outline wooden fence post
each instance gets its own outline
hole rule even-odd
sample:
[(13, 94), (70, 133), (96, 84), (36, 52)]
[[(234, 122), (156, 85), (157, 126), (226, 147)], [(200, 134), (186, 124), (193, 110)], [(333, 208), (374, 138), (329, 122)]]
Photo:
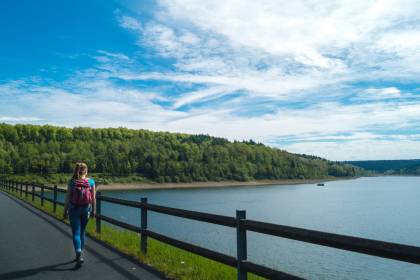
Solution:
[(25, 199), (27, 199), (28, 193), (28, 183), (25, 183)]
[(54, 214), (56, 212), (57, 200), (57, 185), (54, 185), (53, 201), (53, 210)]
[(20, 197), (22, 197), (23, 185), (20, 181), (19, 185), (20, 187)]
[(101, 221), (100, 217), (101, 213), (101, 200), (100, 195), (101, 197), (101, 193), (99, 190), (96, 194), (96, 232), (100, 234), (101, 232)]
[(35, 186), (36, 185), (32, 184), (32, 201), (36, 200), (35, 199)]
[(236, 217), (237, 239), (237, 279), (240, 280), (246, 280), (247, 278), (247, 273), (242, 267), (242, 261), (246, 260), (247, 258), (247, 244), (246, 229), (245, 229), (243, 224), (243, 220), (246, 219), (246, 211), (244, 210), (237, 210), (236, 213)]
[(148, 198), (145, 197), (141, 198), (141, 242), (140, 243), (141, 251), (144, 254), (148, 253), (147, 252), (147, 232), (146, 234), (147, 228), (147, 223), (148, 225), (147, 218), (147, 199)]
[(41, 185), (41, 206), (44, 206), (44, 185)]

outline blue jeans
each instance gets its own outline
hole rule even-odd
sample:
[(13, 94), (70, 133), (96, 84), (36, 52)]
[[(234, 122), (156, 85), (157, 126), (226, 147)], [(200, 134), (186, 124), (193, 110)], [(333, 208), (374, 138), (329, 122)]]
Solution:
[(73, 243), (76, 253), (82, 251), (84, 247), (85, 233), (85, 229), (88, 222), (90, 211), (90, 205), (86, 206), (76, 206), (72, 205), (69, 209), (69, 215), (70, 223), (72, 231), (73, 239)]

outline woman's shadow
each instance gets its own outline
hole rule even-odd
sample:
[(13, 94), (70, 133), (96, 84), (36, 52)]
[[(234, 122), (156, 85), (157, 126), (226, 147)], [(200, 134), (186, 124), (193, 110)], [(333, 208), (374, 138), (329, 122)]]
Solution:
[(75, 263), (75, 260), (71, 260), (73, 261), (69, 261), (61, 263), (35, 268), (17, 271), (1, 274), (0, 275), (0, 279), (4, 280), (9, 279), (17, 279), (25, 277), (33, 276), (41, 272), (50, 271), (73, 271), (78, 270), (81, 266), (77, 263), (73, 266), (69, 267), (70, 264)]

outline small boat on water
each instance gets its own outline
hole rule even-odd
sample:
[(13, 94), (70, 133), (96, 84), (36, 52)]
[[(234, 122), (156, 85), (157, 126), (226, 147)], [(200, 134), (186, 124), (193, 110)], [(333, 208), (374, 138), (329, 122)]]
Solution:
[(323, 183), (318, 183), (317, 186), (325, 186), (325, 184)]

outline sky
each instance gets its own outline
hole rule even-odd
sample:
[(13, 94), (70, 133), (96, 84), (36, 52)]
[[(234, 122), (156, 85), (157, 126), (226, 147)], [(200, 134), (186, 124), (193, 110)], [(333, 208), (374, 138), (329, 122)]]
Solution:
[(292, 152), (315, 155), (332, 160), (405, 159), (420, 158), (420, 0), (283, 1), (279, 0), (110, 0), (106, 1), (4, 0), (0, 2), (0, 122), (7, 123), (49, 124), (62, 126), (123, 127), (218, 136), (233, 140), (252, 140)]

